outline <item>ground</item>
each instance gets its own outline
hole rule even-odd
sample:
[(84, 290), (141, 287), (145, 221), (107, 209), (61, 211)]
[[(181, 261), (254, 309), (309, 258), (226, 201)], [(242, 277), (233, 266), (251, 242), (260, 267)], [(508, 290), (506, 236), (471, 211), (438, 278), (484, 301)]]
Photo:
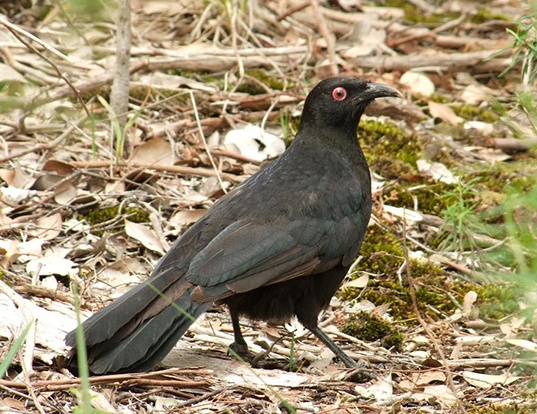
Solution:
[(514, 0), (489, 3), (449, 1), (262, 1), (258, 2), (133, 0), (128, 114), (123, 126), (109, 103), (116, 68), (115, 7), (112, 2), (38, 0), (34, 2), (2, 2), (0, 26), (0, 302), (0, 377), (0, 409), (12, 413), (80, 413), (80, 381), (61, 367), (65, 334), (76, 326), (75, 291), (85, 318), (146, 277), (173, 241), (228, 190), (259, 169), (291, 143), (299, 122), (303, 99), (318, 80), (333, 75), (355, 76), (397, 87), (405, 96), (375, 102), (363, 118), (357, 135), (373, 173), (374, 213), (361, 254), (330, 307), (321, 316), (321, 325), (360, 364), (357, 370), (347, 369), (297, 323), (279, 326), (242, 320), (249, 346), (259, 356), (253, 365), (226, 355), (233, 331), (225, 309), (215, 306), (199, 320), (158, 368), (148, 373), (90, 377), (94, 412), (271, 413), (286, 412), (359, 413), (531, 413), (537, 411), (535, 317), (537, 161), (534, 114), (531, 109), (534, 68), (526, 59), (535, 49), (534, 19), (516, 20), (532, 11)]

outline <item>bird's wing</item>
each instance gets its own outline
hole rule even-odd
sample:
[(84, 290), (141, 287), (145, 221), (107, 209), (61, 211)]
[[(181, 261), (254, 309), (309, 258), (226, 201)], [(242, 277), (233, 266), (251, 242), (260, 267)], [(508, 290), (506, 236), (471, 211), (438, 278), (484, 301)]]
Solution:
[(202, 250), (194, 257), (186, 274), (187, 280), (198, 288), (193, 295), (194, 300), (202, 301), (219, 299), (236, 293), (249, 291), (264, 285), (271, 284), (313, 273), (321, 263), (320, 254), (323, 247), (323, 238), (329, 233), (333, 223), (323, 222), (320, 226), (313, 220), (296, 220), (283, 226), (277, 226), (273, 224), (262, 224), (241, 220), (230, 225), (221, 232)]

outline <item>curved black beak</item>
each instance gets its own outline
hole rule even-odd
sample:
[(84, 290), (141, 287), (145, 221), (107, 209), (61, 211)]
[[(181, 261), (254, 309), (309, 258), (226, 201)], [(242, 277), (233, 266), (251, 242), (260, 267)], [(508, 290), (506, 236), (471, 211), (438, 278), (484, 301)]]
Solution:
[(360, 101), (371, 101), (377, 98), (386, 97), (396, 97), (403, 98), (403, 94), (398, 90), (390, 86), (383, 84), (379, 83), (369, 82), (366, 87), (365, 91), (360, 95)]

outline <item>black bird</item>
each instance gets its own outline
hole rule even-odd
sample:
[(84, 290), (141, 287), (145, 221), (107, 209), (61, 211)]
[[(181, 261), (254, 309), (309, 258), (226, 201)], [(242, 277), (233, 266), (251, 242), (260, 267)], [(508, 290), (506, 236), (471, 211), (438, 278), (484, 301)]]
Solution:
[[(162, 360), (188, 328), (214, 301), (228, 305), (233, 326), (235, 343), (230, 346), (241, 354), (248, 350), (240, 329), (239, 315), (256, 319), (282, 322), (294, 316), (349, 367), (356, 365), (318, 326), (318, 315), (336, 292), (361, 246), (370, 216), (372, 201), (369, 169), (357, 139), (356, 131), (360, 118), (368, 104), (380, 97), (401, 97), (400, 92), (391, 87), (354, 78), (335, 77), (323, 80), (311, 91), (305, 102), (300, 127), (293, 143), (282, 156), (222, 198), (194, 225), (183, 234), (157, 265), (148, 281), (140, 284), (98, 312), (83, 323), (90, 371), (95, 374), (143, 371), (151, 368)], [(66, 365), (76, 373), (76, 331), (67, 334), (66, 344), (72, 348)]]

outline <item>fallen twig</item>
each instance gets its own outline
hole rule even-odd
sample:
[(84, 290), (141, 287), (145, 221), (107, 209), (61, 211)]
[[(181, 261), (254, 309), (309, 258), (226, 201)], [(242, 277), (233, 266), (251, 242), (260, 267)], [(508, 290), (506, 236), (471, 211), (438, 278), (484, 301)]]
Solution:
[[(206, 369), (172, 369), (137, 374), (133, 373), (89, 377), (90, 384), (95, 385), (112, 384), (122, 386), (131, 386), (135, 385), (142, 386), (169, 386), (181, 388), (202, 388), (211, 384), (213, 380), (197, 381), (182, 379), (153, 379), (153, 377), (167, 377), (171, 375), (187, 375), (208, 376), (212, 374), (212, 370)], [(8, 387), (16, 389), (25, 389), (29, 386), (40, 391), (54, 391), (67, 390), (81, 383), (81, 378), (67, 378), (60, 380), (51, 380), (35, 381), (27, 384), (23, 382), (6, 380), (0, 380), (0, 386)]]
[[(121, 161), (114, 164), (114, 161), (74, 161), (69, 164), (77, 168), (100, 168), (113, 166), (120, 167), (145, 168), (179, 174), (208, 177), (212, 177), (216, 175), (215, 171), (211, 169), (187, 167), (183, 166), (170, 166), (160, 165)], [(226, 180), (237, 183), (243, 182), (246, 178), (245, 176), (239, 176), (227, 173), (220, 173), (221, 177)]]
[(440, 68), (448, 71), (464, 69), (474, 73), (496, 72), (497, 73), (503, 71), (511, 62), (511, 58), (502, 58), (498, 57), (488, 60), (492, 56), (504, 56), (509, 53), (503, 49), (499, 50), (494, 50), (464, 53), (438, 54), (433, 56), (421, 54), (394, 56), (370, 57), (360, 57), (355, 63), (363, 68), (371, 68), (379, 70), (385, 70), (394, 71), (398, 70), (403, 71), (418, 68), (425, 70), (435, 71)]
[(505, 151), (515, 151), (520, 152), (527, 151), (531, 148), (537, 146), (537, 138), (522, 139), (512, 138), (489, 138), (485, 140), (485, 145), (486, 147), (499, 149)]

